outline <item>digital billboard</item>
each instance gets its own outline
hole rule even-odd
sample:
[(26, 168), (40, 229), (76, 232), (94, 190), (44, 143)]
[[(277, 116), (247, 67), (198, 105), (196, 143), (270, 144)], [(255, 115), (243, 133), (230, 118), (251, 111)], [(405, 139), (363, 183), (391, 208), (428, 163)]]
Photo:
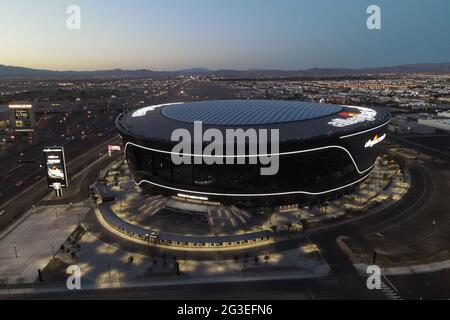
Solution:
[(110, 157), (112, 156), (112, 152), (115, 151), (121, 151), (122, 147), (121, 149), (121, 146), (117, 145), (108, 145), (108, 153)]
[(33, 131), (35, 123), (35, 118), (32, 104), (26, 103), (10, 103), (9, 107), (11, 111), (11, 123), (14, 130), (18, 132), (25, 131)]
[(68, 178), (66, 168), (64, 152), (64, 147), (47, 147), (44, 149), (46, 176), (47, 176), (48, 186), (51, 188), (64, 188), (68, 187)]

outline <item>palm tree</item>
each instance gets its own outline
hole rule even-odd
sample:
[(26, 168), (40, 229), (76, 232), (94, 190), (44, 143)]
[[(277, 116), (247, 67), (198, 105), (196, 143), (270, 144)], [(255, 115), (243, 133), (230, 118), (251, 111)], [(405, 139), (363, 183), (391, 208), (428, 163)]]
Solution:
[(327, 211), (329, 203), (327, 202), (326, 201), (323, 205), (323, 206), (325, 210), (324, 209), (324, 214), (327, 214)]
[(270, 228), (273, 232), (274, 236), (274, 240), (276, 240), (276, 232), (278, 228), (278, 226), (276, 225), (271, 225)]
[(289, 222), (286, 222), (286, 226), (289, 232), (290, 232), (293, 225), (293, 223), (291, 221), (287, 221)]

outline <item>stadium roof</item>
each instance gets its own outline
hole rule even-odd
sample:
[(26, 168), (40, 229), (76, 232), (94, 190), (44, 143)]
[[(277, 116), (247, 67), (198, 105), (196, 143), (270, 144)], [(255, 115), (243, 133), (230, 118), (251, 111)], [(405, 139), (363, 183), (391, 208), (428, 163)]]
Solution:
[[(171, 137), (175, 129), (184, 129), (194, 134), (194, 121), (202, 121), (205, 130), (211, 128), (217, 129), (224, 133), (229, 129), (251, 128), (260, 129), (279, 129), (279, 141), (296, 143), (313, 143), (314, 139), (329, 138), (351, 134), (386, 124), (390, 117), (388, 112), (363, 107), (334, 105), (296, 101), (262, 100), (217, 100), (209, 101), (164, 104), (144, 107), (124, 113), (117, 118), (116, 124), (122, 137), (139, 144), (166, 150), (171, 150), (176, 141), (171, 141)], [(285, 145), (280, 145), (280, 150), (292, 147)]]
[(326, 104), (321, 104), (299, 101), (283, 101), (261, 100), (221, 100), (217, 101), (191, 102), (181, 104), (172, 105), (162, 109), (162, 114), (171, 119), (184, 122), (202, 121), (205, 125), (253, 125), (283, 123), (314, 119), (326, 116), (340, 112), (343, 108), (339, 106)]

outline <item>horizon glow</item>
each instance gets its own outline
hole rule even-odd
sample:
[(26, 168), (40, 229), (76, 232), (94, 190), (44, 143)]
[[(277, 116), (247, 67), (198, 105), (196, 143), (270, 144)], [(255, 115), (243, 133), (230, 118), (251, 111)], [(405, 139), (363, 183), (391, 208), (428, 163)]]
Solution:
[[(315, 68), (360, 68), (422, 63), (450, 62), (450, 42), (447, 37), (450, 32), (450, 18), (448, 0), (435, 0), (431, 2), (416, 0), (379, 1), (357, 0), (343, 0), (338, 2), (331, 0), (312, 1), (304, 0), (235, 0), (219, 1), (197, 0), (135, 0), (131, 3), (124, 0), (71, 1), (33, 0), (0, 0), (0, 27), (2, 31), (0, 64), (27, 67), (39, 69), (85, 71), (120, 68), (125, 69), (177, 70), (199, 67), (211, 69), (274, 69), (293, 70)], [(371, 3), (381, 7), (382, 30), (368, 30), (366, 26), (367, 8)], [(70, 30), (66, 29), (67, 7), (74, 4), (81, 8), (81, 30)]]

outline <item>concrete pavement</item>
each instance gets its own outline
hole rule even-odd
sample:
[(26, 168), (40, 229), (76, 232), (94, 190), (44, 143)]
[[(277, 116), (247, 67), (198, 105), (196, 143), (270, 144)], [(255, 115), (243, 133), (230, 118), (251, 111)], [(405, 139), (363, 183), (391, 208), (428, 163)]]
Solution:
[(38, 275), (38, 269), (43, 269), (51, 258), (53, 253), (52, 250), (56, 253), (64, 242), (75, 229), (80, 220), (91, 208), (79, 207), (70, 208), (61, 207), (41, 208), (31, 214), (13, 230), (9, 230), (5, 236), (0, 236), (0, 278), (2, 283), (27, 283), (34, 282)]

